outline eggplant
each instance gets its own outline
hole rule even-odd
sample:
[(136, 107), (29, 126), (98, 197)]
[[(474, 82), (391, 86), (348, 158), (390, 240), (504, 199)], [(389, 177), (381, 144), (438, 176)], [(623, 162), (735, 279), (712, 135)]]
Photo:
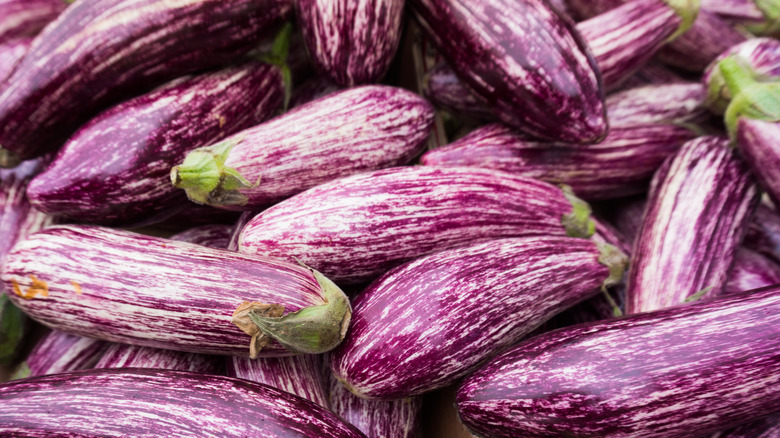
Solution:
[(475, 95), (457, 76), (449, 65), (442, 61), (432, 68), (425, 76), (423, 86), (423, 95), (436, 107), (458, 116), (464, 116), (477, 121), (494, 121), (496, 118), (490, 107), (478, 99)]
[(418, 435), (418, 429), (420, 425), (420, 415), (423, 403), (422, 397), (413, 397), (388, 401), (365, 400), (350, 392), (328, 372), (327, 378), (329, 385), (329, 397), (331, 409), (334, 413), (349, 423), (355, 426), (369, 438), (383, 438), (387, 437), (404, 438), (412, 438)]
[(55, 19), (68, 5), (69, 1), (65, 0), (0, 0), (0, 35), (0, 44), (3, 44), (13, 39), (25, 37), (31, 37), (37, 34), (49, 23)]
[(281, 69), (273, 65), (255, 62), (217, 72), (176, 80), (148, 94), (123, 103), (101, 114), (81, 128), (63, 147), (48, 168), (31, 182), (27, 192), (31, 202), (40, 211), (78, 221), (108, 225), (144, 225), (157, 222), (190, 204), (184, 194), (172, 187), (168, 179), (170, 168), (181, 161), (190, 151), (213, 143), (271, 117), (281, 108), (285, 92)]
[(696, 137), (696, 133), (685, 127), (670, 123), (664, 124), (657, 123), (624, 127), (613, 125), (605, 140), (597, 144), (585, 145), (541, 142), (528, 139), (505, 125), (495, 123), (481, 127), (449, 145), (429, 151), (422, 156), (421, 163), (426, 165), (447, 166), (476, 166), (539, 179), (555, 184), (568, 184), (577, 196), (587, 200), (610, 199), (644, 192), (652, 175), (667, 157), (675, 153), (683, 143)]
[(566, 235), (589, 236), (593, 231), (593, 223), (588, 220), (590, 209), (586, 204), (556, 187), (545, 182), (491, 170), (472, 168), (442, 168), (430, 166), (388, 169), (355, 175), (323, 184), (279, 203), (254, 217), (242, 230), (239, 239), (239, 251), (250, 254), (259, 254), (288, 260), (296, 259), (316, 269), (339, 284), (354, 284), (369, 281), (405, 261), (433, 252), (500, 237), (531, 235)]
[(197, 0), (172, 2), (167, 0), (94, 0), (77, 2), (69, 7), (34, 40), (32, 46), (9, 79), (8, 85), (0, 95), (0, 142), (4, 158), (0, 163), (30, 158), (54, 151), (82, 124), (102, 110), (150, 87), (189, 73), (219, 66), (232, 61), (251, 49), (271, 26), (291, 12), (291, 0)]
[(273, 358), (261, 358), (254, 360), (242, 357), (227, 357), (227, 375), (264, 384), (299, 396), (319, 405), (326, 409), (330, 409), (322, 369), (322, 355), (298, 355), (289, 357)]
[(727, 283), (724, 288), (723, 294), (731, 294), (743, 291), (756, 289), (777, 284), (780, 284), (780, 265), (768, 258), (758, 253), (748, 249), (741, 247), (737, 251), (734, 263), (729, 274)]
[(698, 83), (684, 82), (680, 83), (641, 86), (614, 93), (607, 97), (608, 118), (613, 126), (622, 126), (638, 124), (659, 123), (687, 123), (702, 120), (707, 114), (705, 106), (705, 87)]
[(348, 87), (379, 82), (387, 71), (400, 43), (404, 0), (373, 0), (369, 1), (353, 0), (294, 0), (296, 17), (313, 64), (320, 74), (327, 77), (340, 86)]
[(747, 167), (728, 146), (726, 137), (704, 136), (687, 142), (656, 174), (639, 234), (635, 243), (631, 267), (628, 278), (628, 313), (635, 313), (659, 309), (683, 303), (688, 298), (698, 293), (705, 297), (720, 295), (725, 283), (737, 249), (746, 231), (753, 212), (759, 200), (758, 189)]
[(626, 89), (638, 87), (646, 85), (659, 85), (681, 83), (689, 82), (679, 74), (664, 66), (664, 64), (654, 58), (646, 63), (634, 74), (627, 79), (621, 84), (620, 89)]
[(55, 435), (82, 436), (196, 436), (330, 437), (342, 438), (365, 437), (357, 429), (343, 422), (330, 412), (306, 400), (267, 386), (238, 379), (179, 371), (144, 369), (99, 369), (20, 380), (0, 385), (0, 434), (34, 437)]
[(100, 340), (70, 335), (57, 330), (52, 330), (38, 342), (26, 359), (25, 363), (30, 376), (37, 376), (82, 370), (92, 368), (109, 348), (110, 344)]
[(762, 204), (758, 206), (752, 221), (746, 234), (744, 243), (746, 247), (751, 249), (768, 257), (778, 263), (780, 263), (780, 218), (776, 211)]
[(420, 258), (391, 270), (375, 281), (354, 300), (352, 325), (345, 340), (331, 355), (331, 367), (336, 378), (355, 394), (366, 399), (388, 400), (414, 396), (450, 385), (477, 367), (479, 363), (516, 342), (559, 312), (578, 303), (621, 280), (627, 261), (627, 257), (614, 247), (585, 239), (561, 236), (536, 236), (534, 237), (498, 239), (483, 243), (444, 251)]
[(709, 438), (775, 438), (780, 435), (780, 414), (774, 414), (754, 422), (744, 424), (728, 430), (715, 433)]
[(552, 8), (543, 0), (531, 0), (520, 2), (508, 0), (411, 0), (411, 4), (422, 27), (460, 78), (482, 101), (490, 106), (499, 120), (529, 135), (543, 139), (581, 143), (597, 142), (608, 132), (602, 90), (596, 63), (585, 42), (568, 19)]
[(191, 151), (181, 163), (169, 171), (174, 186), (184, 189), (191, 201), (227, 209), (252, 210), (267, 206), (312, 187), (340, 177), (362, 172), (406, 164), (423, 150), (433, 123), (434, 111), (430, 104), (418, 95), (399, 88), (384, 86), (364, 86), (333, 93), (308, 103), (263, 124), (241, 131), (219, 143)]
[(172, 235), (170, 239), (179, 241), (192, 243), (204, 246), (215, 248), (227, 249), (234, 230), (234, 225), (218, 224), (211, 225), (205, 225), (194, 227), (184, 231)]
[(617, 319), (575, 326), (541, 335), (516, 345), (466, 378), (458, 390), (457, 403), (461, 420), (476, 433), (485, 437), (653, 437), (697, 436), (764, 416), (780, 410), (780, 369), (775, 362), (780, 354), (780, 285), (768, 288)]
[(316, 353), (327, 351), (339, 343), (350, 320), (350, 307), (347, 299), (334, 284), (317, 272), (306, 267), (266, 257), (252, 256), (106, 228), (81, 225), (49, 227), (30, 236), (12, 249), (0, 276), (13, 302), (34, 319), (47, 326), (77, 335), (142, 346), (205, 354), (216, 354), (280, 356), (301, 352)]
[(751, 119), (747, 117), (742, 117), (738, 119), (737, 130), (737, 143), (743, 157), (755, 174), (758, 181), (775, 205), (779, 205), (780, 199), (780, 146), (777, 141), (780, 131), (780, 123)]
[(108, 345), (103, 354), (92, 368), (149, 368), (184, 371), (209, 374), (218, 374), (221, 362), (217, 357), (198, 354), (129, 345), (116, 343)]
[(30, 38), (20, 38), (1, 43), (0, 44), (0, 90), (5, 80), (11, 73), (16, 65), (26, 53), (30, 46), (32, 39)]

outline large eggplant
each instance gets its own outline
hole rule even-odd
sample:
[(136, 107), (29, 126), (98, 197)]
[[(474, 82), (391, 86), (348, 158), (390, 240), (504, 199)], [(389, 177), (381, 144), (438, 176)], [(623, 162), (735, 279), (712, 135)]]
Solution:
[(20, 380), (0, 385), (0, 434), (17, 436), (38, 437), (56, 435), (79, 436), (170, 436), (245, 437), (249, 436), (278, 437), (357, 438), (364, 435), (326, 410), (306, 400), (267, 386), (243, 380), (188, 372), (146, 369), (100, 369)]
[(574, 28), (574, 24), (542, 0), (530, 0), (519, 2), (508, 0), (412, 0), (412, 5), (423, 28), (435, 43), (462, 81), (492, 108), (499, 120), (533, 136), (545, 139), (582, 143), (598, 141), (607, 133), (607, 126), (598, 68), (584, 41)]
[(461, 420), (482, 437), (629, 437), (633, 438), (697, 436), (764, 416), (780, 410), (780, 369), (776, 362), (780, 353), (780, 285), (764, 289), (628, 317), (566, 328), (538, 336), (517, 345), (466, 378), (458, 392), (457, 402)]
[(389, 400), (417, 395), (450, 385), (473, 369), (482, 361), (521, 339), (548, 319), (622, 279), (627, 259), (618, 249), (605, 244), (599, 245), (587, 239), (543, 236), (537, 237), (499, 239), (476, 245), (452, 249), (420, 258), (392, 270), (374, 282), (355, 299), (352, 325), (345, 340), (331, 355), (331, 367), (335, 376), (352, 392), (364, 398)]
[(400, 43), (404, 0), (294, 0), (296, 17), (312, 61), (319, 72), (339, 85), (347, 87), (378, 82), (386, 73)]
[(281, 202), (257, 215), (243, 228), (239, 240), (239, 251), (291, 260), (296, 258), (318, 270), (339, 284), (351, 284), (369, 281), (405, 261), (433, 252), (499, 237), (530, 235), (591, 235), (594, 225), (588, 218), (590, 210), (587, 205), (552, 185), (541, 181), (486, 169), (424, 166), (381, 170), (352, 176), (321, 185)]
[(421, 152), (433, 124), (434, 110), (426, 100), (406, 90), (385, 86), (362, 86), (330, 94), (260, 125), (241, 131), (219, 143), (191, 151), (181, 164), (170, 171), (172, 185), (184, 189), (192, 201), (228, 209), (251, 210), (267, 206), (314, 186), (347, 175), (406, 164)]
[(322, 365), (323, 357), (319, 355), (296, 355), (291, 357), (250, 359), (243, 357), (227, 357), (227, 372), (228, 376), (249, 380), (271, 386), (299, 396), (328, 409), (330, 408), (328, 400), (324, 377), (322, 373)]
[(55, 19), (65, 9), (69, 2), (68, 0), (0, 0), (0, 40), (0, 44), (21, 37), (30, 37), (35, 35), (49, 23)]
[(726, 137), (705, 136), (689, 141), (656, 174), (640, 231), (635, 243), (631, 269), (628, 278), (628, 313), (634, 313), (658, 309), (683, 303), (686, 299), (700, 292), (707, 296), (717, 296), (722, 292), (737, 248), (747, 230), (751, 216), (758, 201), (758, 189), (747, 167), (728, 146)]
[(305, 267), (267, 257), (251, 256), (107, 228), (74, 225), (51, 227), (32, 235), (15, 246), (8, 256), (1, 278), (13, 302), (33, 318), (46, 325), (73, 334), (144, 346), (207, 354), (262, 355), (275, 356), (294, 354), (291, 350), (315, 353), (329, 350), (340, 342), (350, 318), (349, 303), (341, 290), (320, 274)]
[(780, 123), (757, 120), (741, 117), (737, 125), (737, 143), (744, 159), (754, 172), (760, 184), (776, 205), (780, 205), (780, 166), (780, 146), (778, 140), (780, 133)]
[(108, 346), (98, 361), (94, 364), (94, 368), (151, 368), (194, 372), (210, 374), (218, 374), (221, 367), (221, 362), (217, 357), (191, 353), (114, 343)]
[(178, 163), (193, 149), (211, 144), (239, 131), (259, 123), (272, 116), (281, 108), (285, 93), (281, 70), (278, 66), (256, 62), (218, 72), (177, 80), (148, 94), (123, 103), (103, 113), (84, 126), (67, 142), (47, 169), (33, 180), (28, 188), (28, 196), (37, 209), (52, 215), (66, 217), (72, 220), (109, 225), (143, 225), (161, 220), (190, 203), (184, 194), (172, 187), (169, 180), (170, 168)]
[(99, 361), (110, 345), (109, 343), (95, 339), (71, 335), (54, 329), (41, 339), (36, 345), (25, 360), (25, 365), (30, 376), (38, 376), (87, 369), (91, 368)]
[(291, 0), (196, 0), (180, 1), (158, 0), (93, 0), (77, 2), (70, 6), (34, 40), (32, 46), (9, 79), (9, 84), (0, 95), (0, 142), (3, 158), (0, 163), (37, 156), (56, 149), (83, 123), (107, 106), (162, 82), (189, 73), (225, 64), (250, 50), (259, 40), (267, 28), (291, 11)]
[(682, 123), (696, 121), (704, 118), (707, 114), (705, 106), (705, 87), (699, 83), (683, 82), (669, 84), (647, 85), (628, 89), (616, 92), (607, 97), (608, 118), (613, 126), (624, 126), (638, 124), (669, 122)]
[(0, 44), (0, 90), (1, 90), (6, 79), (11, 73), (16, 65), (28, 50), (32, 41), (30, 38), (21, 38), (8, 41)]

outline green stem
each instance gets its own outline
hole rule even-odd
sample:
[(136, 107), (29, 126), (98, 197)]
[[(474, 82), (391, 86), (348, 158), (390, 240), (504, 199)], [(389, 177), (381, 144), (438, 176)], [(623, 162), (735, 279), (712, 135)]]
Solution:
[(592, 211), (590, 207), (587, 203), (576, 196), (570, 186), (566, 185), (560, 185), (561, 189), (565, 197), (572, 204), (572, 212), (562, 215), (562, 223), (567, 233), (567, 236), (574, 237), (579, 237), (586, 238), (591, 236), (595, 231), (595, 224), (590, 218)]
[(740, 94), (757, 83), (752, 70), (748, 67), (743, 65), (738, 59), (733, 56), (729, 56), (720, 61), (717, 66), (729, 91), (732, 97)]
[(283, 110), (286, 111), (288, 107), (292, 90), (292, 76), (291, 71), (287, 63), (287, 59), (289, 52), (290, 39), (293, 31), (293, 25), (288, 22), (283, 25), (281, 29), (277, 34), (272, 45), (271, 51), (265, 54), (259, 55), (258, 59), (262, 61), (279, 67), (281, 71), (285, 93)]
[(708, 292), (714, 287), (712, 285), (701, 290), (686, 298), (684, 302), (687, 303), (694, 302), (699, 300)]
[(689, 30), (692, 26), (698, 16), (700, 8), (700, 4), (699, 0), (665, 0), (666, 4), (671, 8), (674, 9), (677, 14), (681, 18), (681, 22), (677, 30), (667, 39), (667, 43), (675, 39)]
[(606, 289), (622, 282), (625, 273), (629, 263), (629, 257), (616, 247), (610, 244), (603, 242), (595, 242), (600, 254), (598, 261), (609, 269), (609, 275), (602, 284), (602, 290), (606, 291)]
[(751, 32), (757, 35), (775, 35), (780, 29), (780, 1), (776, 0), (754, 0), (756, 6), (761, 11), (764, 18), (764, 22), (756, 25), (748, 25), (747, 29)]

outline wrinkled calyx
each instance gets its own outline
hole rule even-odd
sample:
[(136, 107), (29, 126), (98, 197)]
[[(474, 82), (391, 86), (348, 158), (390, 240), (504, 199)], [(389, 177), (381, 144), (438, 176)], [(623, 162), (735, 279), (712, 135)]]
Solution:
[(574, 237), (589, 238), (595, 231), (595, 224), (590, 217), (592, 210), (588, 203), (587, 203), (576, 196), (570, 186), (562, 184), (561, 188), (565, 198), (569, 201), (572, 206), (572, 212), (562, 215), (562, 222), (568, 237)]
[(665, 0), (665, 3), (676, 12), (681, 19), (681, 22), (677, 30), (666, 40), (669, 42), (675, 39), (689, 30), (693, 25), (699, 13), (700, 7), (700, 0)]
[(721, 74), (732, 99), (725, 112), (724, 120), (730, 136), (735, 139), (737, 122), (740, 117), (772, 122), (780, 121), (780, 82), (763, 82), (758, 80), (750, 67), (736, 57), (727, 57), (720, 61), (717, 67)]

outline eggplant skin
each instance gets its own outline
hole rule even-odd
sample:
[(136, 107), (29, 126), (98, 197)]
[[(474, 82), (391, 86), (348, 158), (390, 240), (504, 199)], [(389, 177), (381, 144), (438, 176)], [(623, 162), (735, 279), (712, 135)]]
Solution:
[(578, 325), (548, 333), (519, 344), (487, 363), (463, 382), (458, 391), (457, 404), (461, 420), (476, 433), (485, 437), (599, 437), (610, 438), (681, 437), (706, 433), (756, 419), (780, 410), (780, 368), (777, 363), (780, 353), (780, 284), (759, 290), (744, 292), (727, 297), (601, 322)]
[(25, 360), (30, 372), (30, 376), (36, 376), (88, 369), (93, 367), (101, 358), (109, 347), (109, 343), (95, 339), (72, 335), (56, 330), (52, 330), (38, 342)]
[(544, 139), (581, 143), (597, 142), (607, 134), (607, 128), (603, 91), (597, 65), (586, 44), (570, 20), (551, 8), (545, 0), (528, 0), (519, 2), (510, 0), (412, 0), (412, 5), (423, 28), (435, 43), (462, 81), (494, 110), (499, 120), (530, 135)]
[(311, 437), (356, 438), (364, 435), (323, 408), (304, 399), (271, 387), (239, 379), (180, 371), (129, 368), (89, 370), (15, 381), (0, 385), (0, 434), (7, 436), (41, 437), (54, 435), (99, 436), (154, 436), (245, 437), (249, 436), (276, 437)]
[(23, 160), (56, 150), (78, 127), (100, 111), (117, 102), (146, 91), (151, 87), (188, 73), (222, 65), (234, 60), (253, 48), (270, 26), (287, 15), (293, 9), (290, 0), (94, 0), (75, 2), (36, 37), (28, 53), (17, 66), (0, 98), (0, 146)]
[(42, 28), (52, 21), (67, 7), (68, 3), (64, 0), (0, 0), (0, 34), (0, 44), (16, 38), (33, 36), (39, 32)]

